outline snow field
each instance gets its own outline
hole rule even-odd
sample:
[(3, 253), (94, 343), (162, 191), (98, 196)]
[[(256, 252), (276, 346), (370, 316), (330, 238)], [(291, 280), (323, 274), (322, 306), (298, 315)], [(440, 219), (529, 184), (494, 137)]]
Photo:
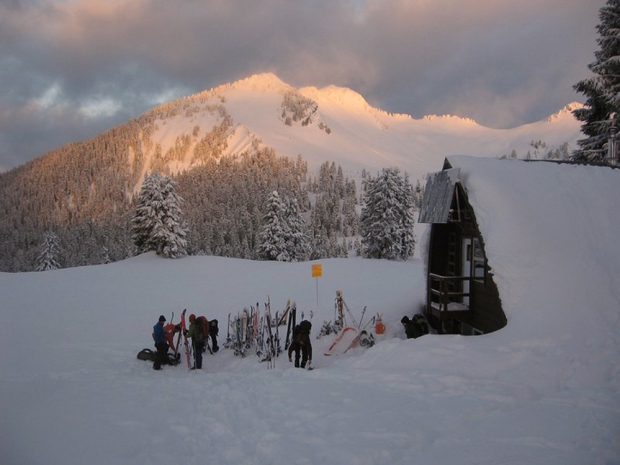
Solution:
[[(495, 333), (474, 337), (430, 335), (406, 341), (399, 319), (418, 311), (425, 298), (425, 272), (422, 258), (403, 262), (357, 259), (322, 259), (324, 275), (319, 282), (319, 305), (309, 263), (282, 263), (206, 257), (167, 260), (148, 254), (113, 264), (36, 273), (0, 274), (0, 342), (0, 464), (96, 464), (333, 464), (600, 465), (620, 465), (620, 295), (618, 281), (620, 217), (615, 214), (620, 193), (619, 170), (452, 157), (460, 171), (485, 241), (487, 255), (509, 324)], [(295, 299), (299, 315), (313, 313), (313, 338), (325, 320), (333, 319), (334, 298), (339, 288), (357, 320), (367, 305), (366, 319), (382, 312), (387, 331), (371, 349), (356, 349), (337, 357), (322, 356), (332, 339), (313, 340), (313, 371), (295, 369), (283, 355), (270, 370), (252, 354), (241, 360), (223, 348), (214, 356), (206, 355), (203, 372), (190, 371), (183, 365), (155, 372), (149, 363), (135, 359), (139, 349), (152, 346), (151, 329), (160, 314), (178, 317), (182, 308), (220, 320), (219, 344), (224, 346), (227, 316), (270, 297), (272, 312), (284, 309), (287, 299)], [(428, 235), (422, 232), (417, 247), (423, 256)]]

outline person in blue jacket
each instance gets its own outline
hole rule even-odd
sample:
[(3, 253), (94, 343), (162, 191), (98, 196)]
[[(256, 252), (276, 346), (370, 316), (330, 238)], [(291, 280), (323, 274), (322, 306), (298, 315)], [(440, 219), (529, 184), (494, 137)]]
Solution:
[(168, 345), (166, 338), (164, 329), (164, 325), (166, 318), (161, 314), (155, 326), (154, 324), (152, 336), (154, 340), (156, 349), (155, 359), (153, 365), (153, 369), (157, 370), (161, 370), (161, 365), (167, 363), (167, 359)]

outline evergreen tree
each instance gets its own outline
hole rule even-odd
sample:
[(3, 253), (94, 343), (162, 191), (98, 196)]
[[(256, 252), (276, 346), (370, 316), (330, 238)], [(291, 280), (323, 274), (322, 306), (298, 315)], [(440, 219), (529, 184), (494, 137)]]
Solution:
[(103, 246), (102, 253), (102, 263), (104, 264), (108, 264), (112, 262), (112, 260), (109, 253), (109, 249), (105, 246)]
[(45, 233), (44, 239), (41, 245), (40, 252), (36, 260), (35, 267), (36, 271), (43, 271), (52, 270), (60, 268), (59, 258), (60, 254), (60, 245), (58, 236), (53, 232), (49, 231)]
[(291, 261), (302, 261), (307, 259), (310, 253), (310, 247), (309, 238), (305, 231), (306, 227), (302, 217), (301, 217), (296, 199), (290, 198), (285, 201), (285, 218), (288, 228), (287, 249), (288, 249)]
[(314, 233), (311, 243), (311, 250), (310, 259), (314, 260), (327, 257), (330, 257), (334, 255), (330, 249), (329, 239), (325, 230), (323, 229)]
[(277, 191), (273, 191), (267, 199), (266, 213), (263, 219), (263, 224), (258, 236), (258, 243), (257, 252), (260, 258), (267, 260), (286, 261), (291, 261), (291, 257), (288, 250), (288, 243), (290, 236), (285, 218), (286, 208)]
[(170, 178), (154, 173), (147, 177), (144, 182), (139, 196), (136, 210), (132, 222), (132, 237), (138, 253), (143, 253), (149, 251), (154, 251), (159, 255), (170, 258), (175, 258), (185, 255), (187, 243), (186, 239), (187, 233), (186, 228), (182, 222), (181, 197), (175, 193), (175, 184)]
[(363, 255), (370, 258), (405, 259), (411, 256), (414, 250), (414, 243), (413, 228), (414, 224), (413, 211), (413, 190), (406, 175), (402, 176), (397, 168), (384, 169), (376, 178), (368, 177), (365, 181), (364, 203), (360, 219), (360, 230), (362, 238)]
[(419, 179), (416, 181), (416, 185), (415, 187), (413, 196), (414, 200), (414, 206), (417, 210), (418, 209), (420, 208), (423, 200), (424, 194), (424, 188), (421, 183)]
[(277, 191), (273, 191), (267, 201), (267, 212), (263, 220), (263, 224), (258, 235), (258, 243), (257, 252), (259, 257), (267, 260), (288, 261), (301, 261), (307, 259), (310, 253), (309, 239), (305, 231), (305, 224), (299, 212), (297, 200), (293, 198), (281, 197)]
[(411, 185), (408, 174), (406, 172), (404, 177), (400, 179), (400, 188), (402, 193), (400, 195), (399, 214), (401, 231), (400, 242), (400, 258), (405, 259), (409, 258), (414, 254), (415, 242), (414, 229), (415, 219), (414, 215), (415, 205), (415, 198), (413, 186)]
[(578, 160), (602, 160), (605, 155), (605, 146), (608, 139), (612, 114), (620, 114), (620, 0), (608, 0), (606, 5), (600, 9), (599, 15), (600, 21), (596, 28), (599, 35), (597, 41), (599, 48), (595, 53), (596, 60), (588, 66), (595, 75), (579, 82), (573, 87), (576, 91), (586, 95), (585, 107), (573, 111), (576, 118), (583, 122), (582, 131), (587, 137), (578, 141), (579, 148), (575, 153), (574, 158)]

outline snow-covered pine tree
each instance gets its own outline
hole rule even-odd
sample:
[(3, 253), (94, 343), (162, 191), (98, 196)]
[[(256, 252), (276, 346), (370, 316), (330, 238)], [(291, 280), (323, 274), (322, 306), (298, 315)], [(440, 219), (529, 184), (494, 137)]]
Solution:
[(600, 23), (596, 27), (599, 36), (597, 40), (599, 48), (595, 53), (595, 61), (588, 66), (594, 75), (575, 84), (574, 89), (586, 96), (585, 107), (572, 111), (576, 118), (583, 122), (582, 131), (587, 137), (578, 141), (579, 149), (575, 151), (573, 159), (584, 161), (598, 161), (603, 159), (611, 125), (611, 115), (615, 113), (617, 119), (620, 111), (620, 0), (608, 0), (606, 5), (599, 10)]
[(101, 262), (104, 264), (108, 264), (112, 262), (112, 260), (110, 256), (109, 249), (105, 246), (103, 246), (102, 250), (101, 254), (102, 252)]
[(285, 219), (286, 215), (286, 209), (284, 204), (277, 191), (273, 191), (269, 196), (267, 200), (266, 212), (263, 218), (263, 223), (258, 235), (257, 253), (259, 258), (267, 260), (284, 261), (291, 261), (291, 257), (288, 249), (288, 243), (290, 235), (288, 224)]
[(357, 235), (358, 225), (358, 216), (356, 212), (356, 207), (357, 201), (354, 182), (351, 191), (347, 188), (342, 204), (342, 213), (343, 233), (344, 237)]
[(36, 259), (35, 268), (36, 271), (44, 271), (58, 269), (60, 268), (59, 258), (60, 256), (60, 242), (58, 237), (53, 231), (46, 231), (43, 241), (41, 245), (40, 252)]
[(311, 241), (311, 248), (310, 259), (314, 260), (327, 257), (333, 257), (335, 254), (330, 249), (330, 240), (324, 228), (319, 231), (315, 231)]
[(140, 192), (134, 217), (132, 219), (132, 237), (138, 253), (143, 253), (149, 251), (154, 251), (159, 255), (170, 258), (175, 258), (185, 255), (187, 243), (186, 239), (187, 231), (182, 219), (181, 203), (183, 199), (175, 192), (175, 183), (168, 177), (153, 173), (146, 178)]
[(310, 253), (310, 240), (306, 232), (306, 226), (304, 221), (300, 214), (298, 204), (296, 198), (285, 198), (284, 204), (285, 210), (285, 218), (288, 228), (287, 247), (291, 261), (303, 261), (307, 259)]
[(409, 179), (409, 175), (406, 172), (400, 180), (401, 195), (400, 214), (401, 237), (400, 242), (400, 259), (406, 259), (413, 256), (415, 245), (414, 226), (415, 222), (414, 211), (416, 207), (414, 189)]
[(413, 195), (414, 201), (414, 207), (418, 210), (421, 206), (424, 195), (424, 188), (421, 183), (419, 179), (416, 182), (416, 186), (415, 186)]
[(383, 169), (375, 178), (369, 176), (365, 181), (364, 203), (360, 219), (360, 230), (362, 238), (363, 255), (370, 258), (405, 259), (413, 254), (415, 243), (413, 233), (414, 220), (413, 215), (413, 190), (407, 175), (402, 177), (398, 168)]

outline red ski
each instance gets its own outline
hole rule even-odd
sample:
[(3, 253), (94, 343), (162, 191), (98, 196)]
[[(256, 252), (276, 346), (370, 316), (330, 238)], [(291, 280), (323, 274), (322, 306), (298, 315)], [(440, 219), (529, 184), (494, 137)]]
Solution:
[(344, 327), (336, 337), (331, 345), (324, 355), (329, 356), (337, 354), (341, 354), (347, 351), (355, 341), (358, 336), (358, 330), (353, 327)]

